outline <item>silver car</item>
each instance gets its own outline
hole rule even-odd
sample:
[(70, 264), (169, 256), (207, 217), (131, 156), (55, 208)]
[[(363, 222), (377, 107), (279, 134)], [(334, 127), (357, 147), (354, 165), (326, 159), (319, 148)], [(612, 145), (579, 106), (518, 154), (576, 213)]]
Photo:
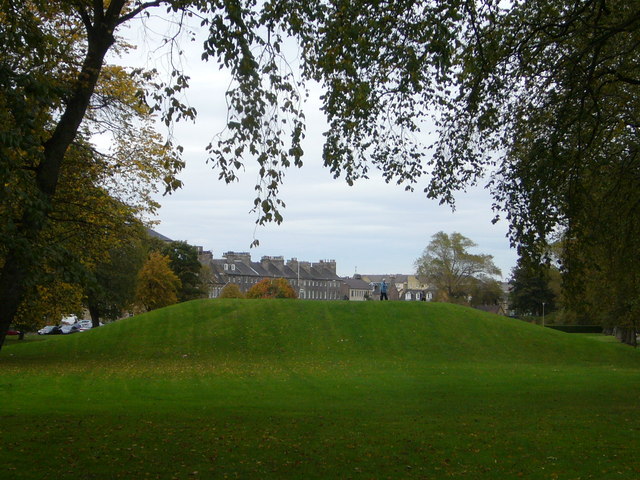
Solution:
[(80, 332), (80, 331), (79, 327), (75, 324), (71, 325), (64, 325), (60, 327), (61, 333), (64, 334), (70, 334)]

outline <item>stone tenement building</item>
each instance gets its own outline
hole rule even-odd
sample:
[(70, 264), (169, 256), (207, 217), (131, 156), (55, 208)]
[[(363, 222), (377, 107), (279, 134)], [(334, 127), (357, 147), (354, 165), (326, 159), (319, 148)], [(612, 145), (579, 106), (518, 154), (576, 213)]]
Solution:
[(210, 266), (212, 274), (212, 289), (210, 294), (211, 298), (217, 298), (226, 284), (233, 283), (237, 285), (244, 294), (254, 285), (266, 278), (285, 278), (296, 291), (300, 299), (329, 300), (338, 300), (342, 298), (341, 294), (343, 281), (336, 273), (336, 262), (332, 260), (322, 260), (316, 263), (299, 261), (295, 258), (285, 261), (283, 256), (263, 256), (259, 262), (252, 261), (250, 254), (246, 252), (228, 252), (224, 254), (222, 259), (214, 259), (211, 252), (201, 252), (200, 257), (201, 264)]

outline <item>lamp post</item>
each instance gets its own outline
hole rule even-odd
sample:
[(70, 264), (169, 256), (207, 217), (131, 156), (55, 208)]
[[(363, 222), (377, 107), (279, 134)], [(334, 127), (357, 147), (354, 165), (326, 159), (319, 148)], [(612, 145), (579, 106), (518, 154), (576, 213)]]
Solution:
[(544, 328), (545, 324), (545, 302), (542, 302), (542, 325)]

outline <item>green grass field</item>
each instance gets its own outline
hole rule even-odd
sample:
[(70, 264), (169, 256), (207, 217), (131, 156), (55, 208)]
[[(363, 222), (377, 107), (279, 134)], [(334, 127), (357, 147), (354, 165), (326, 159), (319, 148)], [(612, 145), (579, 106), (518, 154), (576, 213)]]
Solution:
[(455, 478), (518, 479), (640, 479), (640, 352), (624, 345), (600, 341), (595, 337), (571, 335), (457, 306), (416, 302), (344, 302), (217, 300), (190, 302), (111, 324), (82, 334), (8, 341), (0, 353), (0, 479), (146, 479), (243, 478), (436, 479)]

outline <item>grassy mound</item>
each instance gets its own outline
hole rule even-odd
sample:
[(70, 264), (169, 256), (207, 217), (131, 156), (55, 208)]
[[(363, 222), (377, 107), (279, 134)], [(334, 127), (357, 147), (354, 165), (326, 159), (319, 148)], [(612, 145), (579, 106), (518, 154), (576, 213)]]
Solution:
[(358, 359), (382, 361), (417, 361), (433, 363), (554, 363), (591, 362), (599, 364), (636, 362), (636, 358), (616, 345), (598, 344), (578, 336), (572, 336), (509, 319), (450, 304), (403, 302), (378, 303), (241, 300), (205, 301), (181, 304), (128, 319), (80, 335), (51, 337), (43, 342), (16, 344), (12, 352), (20, 364), (42, 361), (75, 364), (98, 361), (103, 364), (126, 362), (144, 363), (148, 361), (185, 363), (181, 359), (201, 360), (200, 368), (206, 362), (212, 365), (219, 362), (243, 364), (268, 361), (276, 363), (311, 358), (330, 361)]
[[(640, 447), (637, 403), (640, 398), (640, 352), (623, 345), (599, 342), (452, 305), (402, 302), (369, 303), (242, 300), (188, 302), (79, 334), (10, 344), (0, 352), (0, 432), (7, 441), (0, 453), (0, 461), (9, 467), (11, 478), (367, 478), (639, 478), (640, 462), (633, 453)], [(25, 452), (38, 452), (38, 462), (23, 462)]]

